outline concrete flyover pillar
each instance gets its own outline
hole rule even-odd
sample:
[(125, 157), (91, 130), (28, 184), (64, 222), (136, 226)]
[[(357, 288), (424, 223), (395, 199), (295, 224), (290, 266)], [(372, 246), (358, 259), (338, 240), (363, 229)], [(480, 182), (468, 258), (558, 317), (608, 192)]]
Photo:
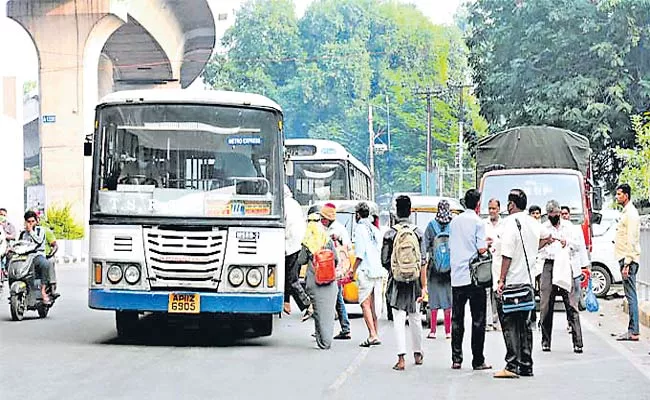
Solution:
[(7, 209), (10, 220), (17, 228), (23, 226), (24, 200), (24, 188), (23, 133), (23, 121), (22, 102), (23, 96), (22, 81), (15, 76), (0, 74), (0, 132), (2, 136), (2, 146), (0, 146), (0, 171), (2, 171), (2, 183), (3, 187), (10, 190), (3, 192), (0, 200), (0, 206)]
[(126, 17), (126, 9), (120, 7), (121, 2), (113, 0), (46, 0), (42, 1), (12, 0), (7, 5), (7, 15), (20, 24), (30, 35), (36, 46), (39, 58), (40, 107), (41, 111), (40, 131), (41, 135), (42, 179), (45, 186), (48, 206), (70, 204), (77, 220), (81, 222), (84, 216), (84, 176), (83, 143), (84, 136), (92, 131), (92, 120), (83, 117), (97, 100), (97, 77), (100, 52), (104, 42), (123, 22)]
[(39, 58), (40, 110), (42, 117), (40, 121), (42, 179), (45, 186), (48, 206), (70, 204), (77, 221), (88, 220), (91, 165), (83, 156), (84, 135), (90, 134), (94, 127), (94, 107), (101, 97), (116, 90), (147, 88), (187, 87), (197, 78), (208, 60), (215, 43), (214, 22), (207, 0), (192, 0), (190, 8), (185, 0), (8, 0), (7, 15), (21, 25), (30, 35), (36, 47)]

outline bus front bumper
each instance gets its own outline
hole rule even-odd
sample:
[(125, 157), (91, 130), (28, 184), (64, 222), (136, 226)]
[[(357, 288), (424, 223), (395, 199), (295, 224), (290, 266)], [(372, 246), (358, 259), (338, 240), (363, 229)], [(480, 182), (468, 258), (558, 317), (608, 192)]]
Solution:
[(198, 293), (200, 297), (200, 312), (211, 313), (275, 314), (281, 312), (283, 307), (283, 293), (270, 293), (266, 294), (254, 293), (206, 293), (186, 291), (158, 291), (154, 292), (146, 291), (116, 290), (90, 289), (88, 293), (88, 304), (91, 309), (151, 312), (168, 312), (170, 294)]

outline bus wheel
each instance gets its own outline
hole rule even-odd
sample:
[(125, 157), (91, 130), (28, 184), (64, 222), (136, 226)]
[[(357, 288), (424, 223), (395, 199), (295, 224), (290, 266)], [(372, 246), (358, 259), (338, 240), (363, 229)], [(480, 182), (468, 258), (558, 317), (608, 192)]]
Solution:
[(269, 336), (272, 334), (273, 326), (273, 315), (269, 315), (261, 318), (253, 323), (253, 328), (255, 332), (258, 337)]
[(131, 338), (136, 336), (139, 317), (137, 312), (129, 311), (116, 311), (116, 326), (118, 337), (123, 338)]

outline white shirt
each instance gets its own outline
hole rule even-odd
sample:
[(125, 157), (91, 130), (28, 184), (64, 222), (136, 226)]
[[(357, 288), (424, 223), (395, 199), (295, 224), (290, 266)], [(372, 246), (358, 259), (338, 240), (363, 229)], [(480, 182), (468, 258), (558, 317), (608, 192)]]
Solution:
[(285, 207), (285, 219), (286, 223), (285, 234), (285, 254), (290, 255), (300, 251), (302, 242), (306, 233), (307, 223), (301, 207), (297, 201), (291, 197), (284, 197)]
[(552, 236), (558, 240), (540, 249), (540, 257), (547, 260), (554, 260), (557, 252), (562, 249), (562, 245), (559, 240), (565, 240), (567, 245), (571, 251), (577, 248), (574, 238), (574, 227), (572, 223), (566, 220), (560, 219), (560, 224), (557, 228), (551, 224), (550, 221), (546, 221), (543, 226)]
[(350, 240), (350, 236), (347, 230), (344, 225), (339, 222), (335, 220), (331, 223), (327, 229), (328, 236), (334, 235), (339, 238), (344, 246), (349, 246), (351, 241)]
[(493, 285), (493, 289), (496, 290), (498, 286), (498, 281), (500, 274), (502, 261), (501, 248), (501, 238), (504, 219), (499, 216), (496, 225), (491, 221), (489, 217), (485, 220), (486, 238), (492, 240), (489, 250), (492, 255), (492, 267)]
[[(518, 212), (505, 218), (501, 238), (501, 255), (512, 259), (506, 278), (506, 285), (525, 284), (532, 284), (532, 274), (535, 260), (537, 256), (540, 237), (547, 237), (548, 235), (537, 221), (526, 213), (522, 212)], [(521, 227), (521, 236), (516, 223), (516, 219), (520, 221)], [(531, 275), (529, 275), (529, 268), (527, 265), (527, 260), (531, 270)], [(496, 279), (498, 282), (500, 275), (500, 270)]]
[(355, 256), (361, 260), (358, 269), (362, 271), (370, 278), (380, 278), (385, 276), (386, 272), (381, 263), (381, 248), (382, 242), (379, 230), (372, 224), (366, 221), (361, 221), (355, 225), (354, 246)]
[(491, 221), (489, 217), (485, 220), (485, 231), (486, 239), (491, 238), (489, 239), (496, 240), (500, 234), (500, 230), (503, 224), (503, 218), (499, 215), (496, 225)]
[(572, 272), (573, 278), (579, 277), (582, 273), (582, 267), (588, 266), (590, 262), (584, 238), (583, 232), (580, 225), (576, 225), (572, 224), (573, 228), (573, 238), (571, 242), (575, 244), (571, 249), (570, 255)]

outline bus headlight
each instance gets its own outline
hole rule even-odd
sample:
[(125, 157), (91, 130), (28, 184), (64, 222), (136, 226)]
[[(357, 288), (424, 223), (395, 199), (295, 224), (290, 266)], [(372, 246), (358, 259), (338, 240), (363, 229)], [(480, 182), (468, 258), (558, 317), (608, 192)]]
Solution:
[(140, 278), (141, 275), (140, 270), (136, 265), (129, 265), (124, 271), (124, 279), (125, 279), (127, 283), (133, 285), (139, 282)]
[(110, 282), (114, 284), (116, 284), (120, 282), (123, 276), (123, 272), (121, 267), (118, 265), (114, 264), (109, 267), (107, 271), (107, 277)]
[(248, 284), (252, 287), (257, 287), (261, 284), (263, 277), (263, 275), (259, 268), (250, 268), (246, 275), (246, 280)]
[(235, 267), (231, 268), (228, 274), (228, 280), (231, 286), (236, 287), (237, 287), (241, 286), (244, 281), (244, 273), (242, 269), (238, 267)]

